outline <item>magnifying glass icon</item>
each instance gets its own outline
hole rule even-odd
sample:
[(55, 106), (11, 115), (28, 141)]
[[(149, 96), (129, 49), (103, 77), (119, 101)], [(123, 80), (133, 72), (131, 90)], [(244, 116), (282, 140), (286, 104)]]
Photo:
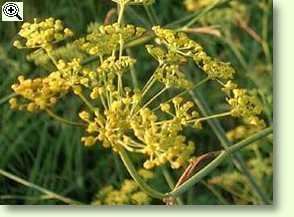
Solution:
[(19, 14), (19, 8), (17, 4), (11, 2), (4, 4), (3, 9), (4, 16), (5, 14), (8, 17), (15, 17), (19, 19), (20, 20), (22, 20), (22, 18)]

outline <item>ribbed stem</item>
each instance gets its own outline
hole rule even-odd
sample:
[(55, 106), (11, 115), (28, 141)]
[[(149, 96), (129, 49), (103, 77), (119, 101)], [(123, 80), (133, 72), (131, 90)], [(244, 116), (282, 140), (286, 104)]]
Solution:
[(172, 191), (172, 192), (168, 193), (168, 196), (177, 196), (183, 193), (189, 189), (194, 185), (200, 181), (207, 175), (211, 172), (218, 166), (231, 154), (241, 149), (246, 146), (251, 144), (256, 141), (272, 133), (273, 131), (272, 127), (269, 127), (259, 132), (236, 144), (221, 152), (214, 160), (201, 170), (194, 175), (189, 179), (177, 188)]
[(119, 152), (121, 158), (124, 164), (132, 178), (134, 179), (141, 189), (151, 196), (155, 198), (161, 199), (162, 198), (165, 196), (164, 194), (157, 191), (148, 185), (138, 174), (126, 151), (123, 149), (122, 148)]

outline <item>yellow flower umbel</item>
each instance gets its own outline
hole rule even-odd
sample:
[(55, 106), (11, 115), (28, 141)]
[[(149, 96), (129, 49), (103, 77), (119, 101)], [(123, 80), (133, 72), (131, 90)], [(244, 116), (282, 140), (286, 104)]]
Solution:
[(69, 29), (64, 27), (62, 21), (60, 20), (56, 20), (53, 18), (49, 18), (44, 21), (38, 22), (36, 18), (33, 23), (27, 23), (27, 22), (23, 24), (19, 34), (24, 40), (24, 44), (20, 41), (18, 40), (14, 42), (14, 46), (18, 48), (42, 48), (50, 52), (53, 48), (53, 43), (56, 43), (65, 39), (69, 37), (73, 36), (73, 32)]
[[(233, 78), (235, 71), (231, 66), (230, 63), (226, 63), (215, 59), (207, 55), (201, 46), (196, 42), (188, 38), (186, 34), (180, 32), (178, 33), (168, 29), (164, 29), (158, 26), (155, 27), (153, 27), (153, 31), (158, 38), (159, 43), (160, 43), (167, 47), (168, 51), (168, 56), (178, 57), (176, 58), (179, 59), (178, 55), (188, 58), (192, 58), (197, 65), (208, 75), (210, 79), (223, 79), (225, 80)], [(157, 51), (157, 56), (163, 57), (164, 55), (162, 50), (159, 56)], [(160, 59), (166, 60), (165, 59), (169, 60), (170, 58), (165, 57)], [(165, 61), (162, 62), (165, 63)]]
[[(66, 94), (69, 88), (65, 82), (59, 77), (52, 73), (50, 76), (42, 78), (30, 79), (26, 79), (22, 76), (18, 76), (19, 84), (12, 85), (12, 88), (19, 96), (11, 99), (10, 102), (11, 108), (16, 109), (22, 110), (24, 109), (31, 112), (42, 110), (49, 108), (56, 104), (58, 100), (62, 95)], [(22, 98), (18, 97), (21, 96)]]
[(172, 168), (176, 169), (182, 166), (190, 159), (194, 151), (194, 144), (190, 141), (187, 145), (186, 139), (181, 133), (183, 127), (180, 119), (175, 119), (163, 121), (157, 121), (157, 116), (148, 109), (146, 108), (141, 110), (138, 116), (134, 117), (131, 121), (131, 125), (134, 131), (135, 136), (137, 137), (140, 142), (137, 146), (137, 151), (146, 155), (150, 158), (146, 161), (145, 160), (144, 166), (146, 169), (150, 169), (156, 166), (159, 166), (169, 162)]
[(243, 89), (232, 89), (233, 97), (229, 98), (228, 101), (229, 105), (231, 106), (231, 110), (232, 116), (241, 117), (247, 118), (248, 117), (255, 115), (259, 115), (262, 111), (262, 109), (256, 98), (247, 94), (247, 90)]
[[(26, 79), (20, 75), (18, 79), (19, 83), (12, 85), (12, 88), (18, 96), (10, 101), (11, 107), (15, 109), (25, 109), (32, 112), (40, 110), (44, 110), (51, 107), (57, 103), (58, 99), (65, 95), (72, 90), (75, 92), (80, 89), (80, 86), (85, 86), (87, 87), (95, 84), (96, 79), (96, 74), (91, 70), (81, 66), (79, 59), (74, 59), (70, 62), (66, 62), (60, 59), (56, 64), (58, 70), (51, 73), (46, 77), (41, 77), (33, 79)], [(18, 100), (21, 95), (22, 99)]]
[(80, 39), (75, 42), (75, 44), (77, 47), (91, 55), (97, 55), (102, 56), (111, 54), (113, 51), (118, 49), (120, 44), (120, 40), (123, 40), (125, 42), (133, 40), (141, 36), (145, 33), (145, 29), (131, 25), (127, 25), (123, 27), (116, 23), (114, 24), (104, 26), (100, 26), (92, 31), (87, 36)]

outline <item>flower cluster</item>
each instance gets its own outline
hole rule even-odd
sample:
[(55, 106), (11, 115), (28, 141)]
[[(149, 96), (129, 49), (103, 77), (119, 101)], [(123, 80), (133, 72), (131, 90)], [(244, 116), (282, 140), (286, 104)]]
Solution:
[(200, 114), (194, 109), (193, 110), (194, 104), (192, 101), (186, 101), (181, 97), (177, 96), (172, 99), (172, 105), (171, 107), (171, 103), (164, 103), (160, 104), (161, 110), (166, 113), (172, 116), (173, 117), (172, 121), (178, 122), (183, 126), (187, 126), (192, 124), (194, 128), (201, 128), (201, 123), (197, 120), (200, 118)]
[(140, 153), (148, 156), (148, 160), (145, 161), (144, 166), (147, 169), (151, 169), (157, 166), (159, 166), (169, 162), (172, 168), (178, 168), (184, 165), (191, 157), (194, 152), (194, 145), (191, 141), (186, 144), (186, 139), (181, 133), (183, 126), (187, 125), (189, 120), (195, 117), (196, 113), (188, 114), (188, 110), (192, 107), (190, 103), (186, 103), (182, 106), (177, 106), (176, 115), (172, 120), (159, 121), (157, 116), (147, 108), (140, 109), (137, 113), (132, 115), (132, 109), (137, 102), (137, 98), (135, 94), (131, 97), (127, 97), (121, 98), (121, 101), (115, 101), (102, 114), (97, 111), (95, 113), (95, 117), (91, 118), (89, 113), (84, 111), (80, 113), (80, 118), (88, 123), (86, 131), (91, 135), (82, 138), (83, 143), (88, 146), (96, 144), (100, 140), (105, 148), (112, 147), (114, 151), (118, 151), (122, 148), (128, 149), (128, 151)]
[(65, 28), (61, 20), (56, 20), (53, 18), (49, 18), (44, 21), (38, 22), (36, 18), (32, 24), (27, 22), (23, 24), (19, 34), (25, 40), (24, 45), (21, 41), (17, 40), (14, 42), (14, 46), (18, 48), (24, 48), (22, 47), (33, 48), (42, 48), (50, 52), (53, 48), (52, 44), (63, 40), (73, 35), (73, 33), (69, 28)]
[(128, 130), (130, 125), (128, 121), (130, 114), (130, 102), (126, 102), (129, 101), (123, 99), (120, 101), (113, 101), (109, 108), (104, 111), (104, 114), (98, 111), (95, 112), (93, 119), (89, 116), (91, 115), (85, 111), (82, 111), (79, 115), (83, 121), (87, 122), (87, 127), (86, 132), (91, 135), (82, 138), (82, 141), (88, 146), (96, 144), (98, 140), (103, 143), (101, 144), (106, 148), (112, 147), (115, 151), (119, 151), (122, 145), (123, 146), (127, 147), (128, 144), (124, 144), (127, 137), (126, 134)]
[(150, 203), (151, 199), (145, 192), (141, 191), (135, 181), (127, 179), (122, 184), (121, 188), (117, 190), (114, 189), (113, 186), (109, 186), (105, 187), (99, 191), (100, 192), (96, 195), (96, 199), (92, 202), (92, 205), (121, 205), (125, 204), (132, 205), (145, 205)]
[(242, 117), (247, 118), (251, 116), (259, 115), (262, 111), (262, 107), (261, 106), (255, 97), (248, 95), (247, 90), (238, 88), (232, 90), (233, 96), (234, 97), (228, 98), (228, 102), (231, 107), (231, 115), (237, 117)]
[(82, 38), (76, 41), (75, 44), (77, 47), (91, 55), (95, 55), (102, 56), (109, 54), (118, 49), (122, 39), (124, 43), (135, 39), (141, 36), (145, 33), (145, 29), (140, 27), (136, 27), (132, 25), (128, 25), (121, 27), (118, 23), (114, 23), (114, 24), (102, 26), (96, 29), (93, 29), (89, 34)]
[(76, 89), (78, 89), (78, 86), (86, 86), (84, 87), (94, 86), (97, 82), (97, 73), (94, 71), (88, 68), (82, 66), (80, 62), (80, 59), (75, 58), (70, 62), (66, 62), (62, 59), (57, 62), (56, 66), (58, 70), (58, 71), (54, 73), (58, 74), (67, 84), (67, 85), (71, 87), (75, 90)]
[(149, 157), (149, 159), (145, 161), (144, 166), (147, 170), (163, 164), (169, 162), (172, 168), (177, 169), (184, 165), (191, 157), (194, 152), (194, 143), (190, 141), (187, 143), (186, 139), (181, 133), (183, 128), (181, 118), (178, 119), (176, 118), (170, 120), (162, 121), (157, 121), (158, 117), (151, 111), (147, 108), (140, 110), (139, 114), (133, 118), (130, 122), (132, 128), (136, 137), (144, 145), (138, 150)]
[[(125, 179), (121, 185), (120, 189), (116, 189), (112, 186), (107, 186), (101, 189), (92, 203), (94, 205), (121, 205), (125, 204), (130, 205), (145, 205), (150, 204), (151, 200), (152, 200), (145, 192), (141, 191), (139, 187), (134, 180)], [(143, 170), (145, 169), (139, 169), (138, 174), (142, 176), (142, 178), (146, 181), (148, 181), (154, 177), (154, 174), (149, 171)]]
[(230, 80), (225, 83), (225, 84), (221, 83), (223, 87), (221, 89), (227, 96), (227, 101), (230, 107), (230, 112), (231, 116), (243, 118), (245, 122), (245, 124), (254, 126), (257, 130), (259, 130), (265, 127), (266, 125), (264, 121), (257, 116), (260, 115), (262, 111), (262, 107), (260, 102), (259, 102), (255, 96), (253, 96), (249, 95), (247, 90), (245, 89), (240, 88), (237, 84)]
[[(70, 62), (67, 62), (60, 60), (56, 63), (57, 71), (52, 72), (46, 77), (41, 77), (33, 79), (25, 79), (22, 75), (18, 79), (19, 83), (12, 85), (12, 88), (17, 95), (17, 98), (13, 98), (10, 100), (10, 104), (13, 109), (25, 109), (32, 112), (40, 110), (44, 110), (51, 107), (56, 104), (59, 98), (67, 94), (71, 89), (76, 93), (80, 92), (80, 86), (85, 86), (94, 85), (96, 80), (96, 73), (89, 69), (81, 66), (79, 59), (74, 59)], [(28, 102), (22, 103), (16, 99), (20, 97), (20, 96)]]
[(118, 59), (114, 58), (116, 57), (111, 56), (103, 61), (99, 67), (97, 68), (97, 72), (100, 77), (102, 78), (103, 77), (107, 78), (107, 81), (112, 82), (113, 82), (113, 78), (114, 78), (117, 76), (122, 76), (124, 72), (125, 72), (129, 71), (131, 67), (135, 64), (136, 60), (128, 56), (122, 56)]
[(152, 28), (159, 41), (159, 43), (164, 44), (167, 48), (169, 52), (177, 53), (184, 57), (188, 57), (192, 58), (199, 67), (208, 75), (210, 79), (223, 79), (225, 80), (233, 78), (235, 71), (231, 66), (230, 63), (226, 63), (215, 59), (207, 55), (207, 54), (199, 44), (193, 40), (189, 39), (187, 35), (181, 32), (175, 32), (171, 30), (162, 28), (158, 26)]
[(155, 79), (164, 84), (167, 88), (172, 87), (182, 88), (187, 89), (191, 88), (192, 85), (190, 81), (186, 78), (184, 74), (181, 70), (180, 67), (180, 63), (185, 61), (185, 58), (181, 57), (181, 56), (174, 52), (169, 51), (165, 52), (162, 48), (153, 46), (154, 45), (147, 45), (146, 48), (149, 54), (153, 56), (159, 63), (159, 65), (154, 73)]
[[(43, 78), (30, 79), (26, 79), (22, 76), (18, 77), (19, 84), (12, 85), (12, 88), (18, 96), (13, 98), (9, 101), (12, 108), (21, 110), (25, 109), (28, 111), (32, 112), (45, 109), (51, 107), (56, 104), (58, 100), (62, 95), (67, 93), (69, 88), (60, 78), (57, 74), (52, 73), (50, 76)], [(21, 99), (17, 99), (20, 97), (21, 95)]]

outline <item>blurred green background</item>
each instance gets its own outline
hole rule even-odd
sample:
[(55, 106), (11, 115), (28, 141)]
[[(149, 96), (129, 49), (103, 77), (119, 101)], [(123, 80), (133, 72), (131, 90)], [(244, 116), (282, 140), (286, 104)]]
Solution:
[[(43, 113), (36, 114), (14, 111), (10, 109), (6, 99), (12, 92), (11, 87), (18, 75), (23, 74), (29, 76), (43, 69), (26, 60), (25, 53), (13, 48), (12, 44), (22, 24), (21, 22), (0, 22), (0, 168), (29, 181), (59, 194), (87, 203), (91, 203), (97, 192), (104, 186), (110, 184), (118, 188), (123, 180), (129, 177), (120, 160), (115, 154), (98, 146), (88, 149), (81, 145), (80, 138), (83, 134), (83, 129), (66, 126), (56, 122)], [(267, 0), (249, 1), (228, 1), (236, 4), (225, 3), (200, 17), (197, 23), (192, 27), (212, 26), (217, 32), (217, 36), (213, 34), (190, 33), (190, 36), (200, 43), (207, 51), (211, 55), (231, 62), (238, 72), (237, 79), (241, 86), (247, 87), (251, 93), (257, 96), (264, 105), (264, 118), (268, 124), (272, 124), (272, 2)], [(31, 22), (34, 17), (41, 18), (54, 17), (60, 19), (79, 36), (86, 32), (88, 24), (95, 22), (102, 24), (108, 11), (117, 6), (109, 0), (24, 0), (24, 19)], [(251, 192), (245, 192), (243, 179), (241, 175), (237, 173), (229, 160), (198, 185), (182, 197), (186, 204), (220, 204), (224, 203), (241, 204), (252, 204), (256, 202)], [(267, 138), (263, 142), (262, 148), (250, 147), (242, 152), (250, 168), (269, 198), (272, 198), (272, 174), (264, 172), (271, 169), (272, 145), (271, 139)], [(0, 204), (63, 204), (56, 200), (41, 200), (39, 192), (19, 184), (0, 175)], [(182, 0), (157, 0), (154, 6), (155, 11), (158, 16), (161, 25), (166, 25), (194, 13), (187, 11)], [(197, 153), (220, 149), (219, 142), (208, 127), (200, 132), (187, 132), (187, 137), (197, 139)], [(141, 62), (136, 67), (140, 84), (149, 76), (147, 72), (154, 68), (155, 63), (150, 63), (151, 58), (147, 56), (142, 46), (131, 50)], [(143, 7), (136, 6), (128, 8), (125, 21), (131, 23), (150, 28), (148, 17)], [(219, 103), (221, 95), (216, 92), (211, 83), (200, 90), (208, 103), (214, 110), (220, 109), (223, 105)], [(68, 98), (65, 104), (58, 107), (58, 112), (72, 120), (76, 119), (76, 114), (80, 108), (80, 102)], [(160, 174), (158, 179), (152, 183), (159, 189), (167, 189), (164, 179)], [(240, 123), (236, 120), (223, 122), (224, 130), (230, 130)], [(229, 183), (213, 184), (214, 178), (223, 176), (228, 179)], [(175, 179), (179, 176), (181, 170), (172, 173)], [(161, 201), (153, 200), (152, 204), (162, 204)], [(199, 14), (204, 8), (199, 8)], [(0, 0), (1, 5), (6, 1)], [(142, 162), (137, 158), (138, 163)], [(155, 170), (159, 175), (160, 171)]]

